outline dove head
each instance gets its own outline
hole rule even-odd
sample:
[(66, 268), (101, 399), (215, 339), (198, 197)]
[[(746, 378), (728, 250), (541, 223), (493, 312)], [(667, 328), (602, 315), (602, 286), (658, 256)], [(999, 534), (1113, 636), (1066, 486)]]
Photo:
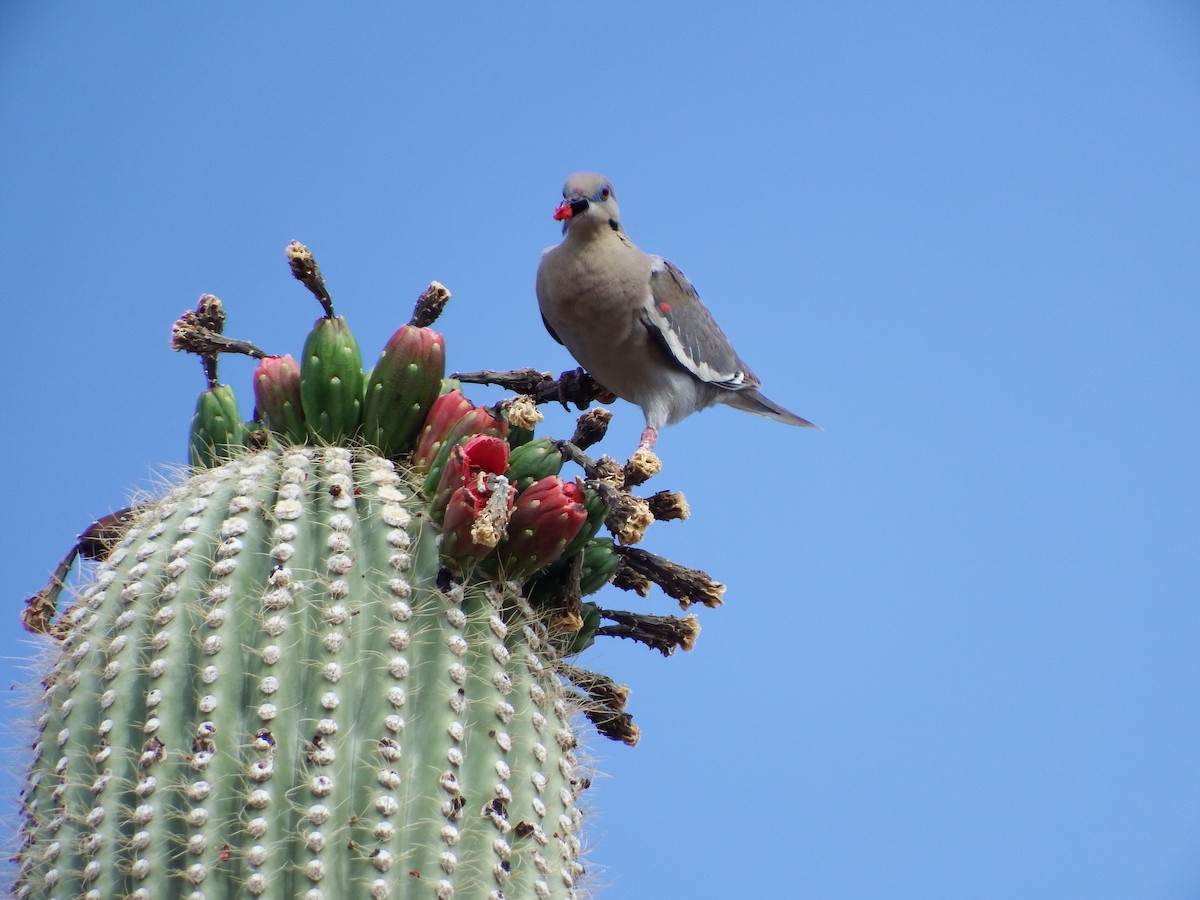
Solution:
[(620, 215), (612, 185), (604, 176), (597, 173), (576, 173), (568, 178), (563, 189), (563, 202), (555, 209), (554, 218), (563, 222), (563, 233), (573, 230), (577, 232), (592, 231), (602, 226), (608, 227), (615, 231), (620, 231)]

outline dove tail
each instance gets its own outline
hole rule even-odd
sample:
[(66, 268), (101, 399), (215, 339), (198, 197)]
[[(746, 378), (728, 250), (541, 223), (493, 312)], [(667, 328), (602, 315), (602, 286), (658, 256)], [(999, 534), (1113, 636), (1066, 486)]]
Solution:
[(816, 424), (795, 414), (766, 397), (755, 389), (730, 392), (724, 399), (727, 404), (739, 409), (774, 419), (789, 425), (819, 428)]

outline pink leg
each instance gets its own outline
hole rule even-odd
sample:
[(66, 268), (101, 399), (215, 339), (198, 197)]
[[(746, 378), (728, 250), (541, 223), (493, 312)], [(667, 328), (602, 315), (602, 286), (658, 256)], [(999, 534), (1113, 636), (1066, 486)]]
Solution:
[(638, 449), (648, 451), (652, 450), (655, 444), (657, 436), (657, 432), (655, 428), (647, 426), (642, 433)]

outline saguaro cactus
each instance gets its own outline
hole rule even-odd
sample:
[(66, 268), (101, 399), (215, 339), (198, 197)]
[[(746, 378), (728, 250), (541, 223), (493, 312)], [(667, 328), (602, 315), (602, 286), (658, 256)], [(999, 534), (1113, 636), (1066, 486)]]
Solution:
[[(201, 354), (208, 384), (192, 423), (192, 475), (157, 499), (118, 513), (88, 530), (23, 612), (25, 626), (56, 641), (24, 802), (17, 896), (35, 898), (436, 898), (574, 897), (583, 876), (580, 795), (590, 782), (577, 759), (576, 713), (583, 713), (606, 736), (636, 744), (637, 731), (624, 707), (628, 690), (571, 660), (599, 636), (631, 637), (668, 654), (695, 641), (696, 619), (610, 611), (582, 598), (611, 581), (644, 594), (654, 579), (682, 603), (719, 604), (721, 588), (702, 574), (594, 536), (604, 519), (619, 536), (635, 500), (617, 484), (645, 474), (588, 458), (578, 444), (594, 431), (594, 416), (572, 442), (545, 442), (510, 459), (505, 433), (529, 434), (529, 404), (504, 402), (489, 412), (455, 400), (434, 403), (443, 365), (442, 339), (426, 329), (449, 294), (433, 285), (369, 376), (357, 366), (357, 346), (306, 249), (291, 245), (292, 268), (326, 306), (299, 366), (219, 334), (225, 318), (211, 294), (176, 326), (175, 345)], [(250, 424), (238, 420), (232, 390), (216, 381), (216, 354), (233, 350), (265, 358), (254, 380), (260, 415)], [(101, 560), (71, 606), (60, 614), (56, 602), (73, 561), (79, 554)], [(529, 387), (535, 398), (592, 397), (578, 377), (556, 383), (547, 376)], [(587, 481), (557, 475), (566, 459), (581, 466)], [(416, 471), (411, 462), (419, 441), (424, 450)]]

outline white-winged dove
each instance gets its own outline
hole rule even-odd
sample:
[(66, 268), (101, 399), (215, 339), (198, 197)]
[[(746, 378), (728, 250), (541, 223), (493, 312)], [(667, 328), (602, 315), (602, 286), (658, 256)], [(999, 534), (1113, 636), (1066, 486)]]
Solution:
[(620, 397), (641, 407), (647, 424), (639, 447), (652, 449), (659, 429), (718, 402), (793, 425), (814, 426), (760, 394), (760, 381), (738, 355), (685, 276), (671, 261), (640, 251), (624, 232), (612, 184), (599, 173), (577, 173), (567, 178), (554, 218), (563, 222), (564, 240), (543, 253), (535, 287), (546, 328), (601, 385)]

